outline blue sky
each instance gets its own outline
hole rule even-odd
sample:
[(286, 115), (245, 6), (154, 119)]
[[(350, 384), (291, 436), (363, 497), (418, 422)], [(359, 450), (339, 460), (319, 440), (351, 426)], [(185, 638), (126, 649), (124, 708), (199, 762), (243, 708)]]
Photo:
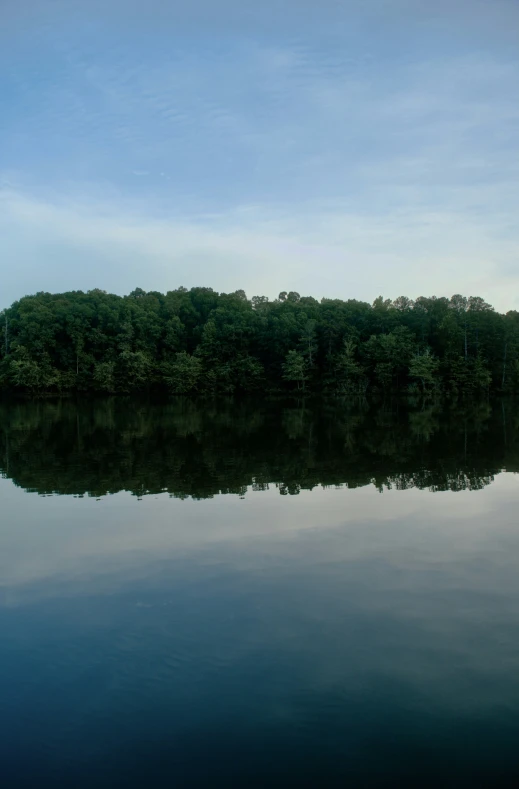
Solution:
[(519, 309), (519, 3), (515, 0), (353, 0), (265, 0), (261, 3), (233, 0), (191, 0), (190, 4), (152, 0), (0, 0), (0, 309), (28, 292), (99, 288), (123, 294), (137, 287), (164, 290), (201, 285), (275, 297), (280, 290), (296, 290), (306, 295), (372, 300), (377, 296), (479, 294), (502, 310)]

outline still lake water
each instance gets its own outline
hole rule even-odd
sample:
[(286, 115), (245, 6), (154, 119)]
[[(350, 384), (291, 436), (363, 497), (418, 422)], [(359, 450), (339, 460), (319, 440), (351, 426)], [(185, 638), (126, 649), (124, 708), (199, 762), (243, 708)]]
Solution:
[(239, 787), (518, 786), (519, 769), (519, 411), (512, 402), (443, 409), (342, 403), (278, 404), (231, 402), (153, 404), (116, 398), (92, 403), (54, 402), (0, 404), (0, 758), (2, 787)]

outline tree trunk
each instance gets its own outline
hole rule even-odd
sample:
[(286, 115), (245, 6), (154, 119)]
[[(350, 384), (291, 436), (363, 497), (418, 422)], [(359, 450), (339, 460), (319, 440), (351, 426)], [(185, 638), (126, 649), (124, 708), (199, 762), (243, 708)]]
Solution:
[(503, 366), (502, 379), (502, 389), (504, 389), (505, 383), (506, 371), (507, 349), (507, 345), (508, 345), (507, 341), (505, 341), (504, 350)]

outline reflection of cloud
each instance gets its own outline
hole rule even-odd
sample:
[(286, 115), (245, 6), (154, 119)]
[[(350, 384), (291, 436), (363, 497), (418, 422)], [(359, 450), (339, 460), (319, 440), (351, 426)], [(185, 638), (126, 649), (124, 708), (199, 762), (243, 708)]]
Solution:
[[(295, 556), (304, 564), (318, 564), (322, 561), (349, 563), (384, 560), (393, 565), (405, 564), (411, 554), (418, 565), (428, 562), (433, 552), (438, 562), (458, 568), (459, 562), (486, 549), (488, 541), (514, 539), (508, 528), (516, 490), (515, 474), (498, 474), (492, 485), (480, 491), (444, 492), (432, 493), (415, 489), (378, 493), (373, 487), (304, 491), (293, 497), (280, 496), (275, 487), (263, 492), (248, 491), (245, 500), (225, 495), (204, 501), (181, 501), (164, 495), (137, 500), (128, 493), (119, 493), (99, 501), (66, 497), (38, 497), (14, 488), (11, 482), (1, 481), (6, 512), (24, 510), (23, 522), (8, 518), (3, 530), (0, 560), (0, 586), (13, 604), (24, 587), (44, 583), (49, 594), (62, 583), (77, 582), (77, 590), (88, 590), (96, 577), (110, 589), (153, 574), (153, 567), (163, 562), (212, 555), (221, 544), (227, 564), (245, 569), (262, 561), (266, 550), (280, 562), (289, 562)], [(309, 554), (305, 534), (318, 533), (319, 548), (313, 546)]]

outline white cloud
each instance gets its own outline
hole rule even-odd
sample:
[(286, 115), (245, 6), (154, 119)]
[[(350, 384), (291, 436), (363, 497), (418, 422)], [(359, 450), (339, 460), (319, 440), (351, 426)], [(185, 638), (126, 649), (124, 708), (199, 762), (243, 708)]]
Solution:
[[(175, 13), (175, 46), (169, 34), (172, 15), (136, 1), (133, 14), (116, 21), (121, 26), (117, 47), (98, 45), (92, 31), (107, 35), (101, 28), (85, 28), (60, 11), (60, 25), (71, 24), (71, 36), (51, 26), (36, 37), (31, 62), (12, 45), (3, 55), (16, 102), (0, 135), (10, 156), (1, 199), (0, 267), (6, 261), (0, 296), (2, 305), (28, 291), (100, 286), (121, 293), (136, 286), (161, 289), (203, 283), (224, 291), (244, 286), (250, 295), (292, 288), (310, 294), (372, 299), (381, 292), (388, 296), (461, 292), (481, 295), (501, 309), (518, 308), (519, 116), (516, 99), (519, 62), (505, 44), (518, 12), (509, 0), (489, 4), (462, 0), (447, 12), (446, 0), (432, 6), (426, 0), (339, 4), (324, 1), (321, 32), (336, 18), (349, 21), (330, 36), (317, 35), (310, 17), (311, 2), (283, 4), (291, 32), (295, 23), (306, 26), (308, 35), (254, 35), (256, 16), (247, 16), (248, 35), (229, 34), (224, 47), (217, 36), (181, 37), (183, 15)], [(238, 0), (226, 0), (219, 13), (234, 17)], [(492, 29), (492, 43), (481, 47), (479, 35)], [(257, 13), (271, 24), (272, 13), (262, 6)], [(152, 39), (142, 32), (148, 24), (156, 30)], [(34, 71), (34, 61), (50, 65)]]
[(51, 201), (6, 189), (0, 191), (2, 259), (10, 262), (4, 273), (3, 301), (7, 302), (28, 292), (98, 287), (123, 293), (137, 286), (162, 290), (202, 284), (224, 291), (244, 287), (249, 295), (266, 294), (273, 298), (282, 289), (294, 289), (308, 295), (372, 300), (381, 293), (386, 296), (450, 295), (456, 291), (484, 297), (501, 310), (519, 308), (519, 269), (511, 264), (519, 258), (518, 236), (503, 237), (500, 224), (449, 209), (435, 212), (418, 204), (377, 213), (359, 213), (341, 205), (271, 210), (263, 206), (249, 206), (218, 214), (184, 217), (145, 206), (90, 197)]

